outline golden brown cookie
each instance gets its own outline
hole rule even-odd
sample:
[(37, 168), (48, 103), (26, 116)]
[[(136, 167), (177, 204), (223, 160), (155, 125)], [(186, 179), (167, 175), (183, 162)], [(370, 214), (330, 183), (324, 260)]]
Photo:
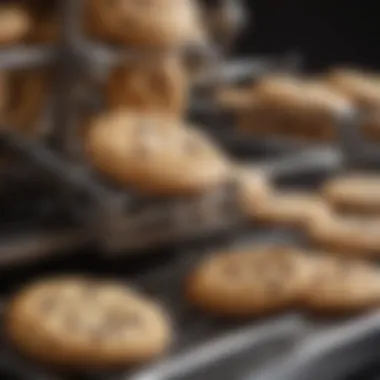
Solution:
[(87, 22), (87, 29), (92, 36), (112, 42), (120, 43), (135, 47), (162, 48), (185, 46), (190, 43), (195, 43), (204, 39), (204, 33), (201, 26), (199, 10), (195, 1), (191, 0), (162, 0), (140, 1), (128, 0), (111, 2), (95, 0), (86, 0)]
[(262, 201), (252, 205), (248, 211), (253, 220), (257, 221), (259, 223), (277, 226), (303, 228), (310, 218), (310, 215), (316, 210), (322, 207), (322, 202), (318, 195), (310, 193), (298, 191), (281, 191), (273, 192), (274, 191), (266, 193), (268, 194), (260, 200)]
[(14, 344), (21, 352), (35, 360), (61, 366), (79, 369), (107, 368), (120, 367), (147, 361), (158, 356), (166, 350), (171, 341), (171, 328), (167, 317), (163, 310), (154, 302), (126, 287), (122, 284), (82, 277), (63, 277), (42, 280), (25, 288), (11, 302), (6, 314), (6, 331)]
[(277, 311), (297, 305), (301, 291), (303, 291), (310, 276), (308, 272), (309, 268), (305, 263), (305, 257), (296, 249), (278, 246), (258, 246), (230, 252), (214, 254), (208, 257), (191, 273), (187, 283), (187, 294), (190, 302), (208, 312), (223, 316), (248, 317)]
[(228, 160), (206, 135), (191, 127), (185, 126), (178, 120), (160, 114), (134, 113), (126, 111), (119, 111), (105, 114), (95, 119), (88, 130), (86, 148), (90, 160), (97, 169), (120, 184), (133, 187), (139, 190), (150, 194), (165, 195), (187, 195), (201, 193), (226, 182), (230, 176), (230, 165)]
[(268, 180), (264, 172), (257, 167), (256, 168), (245, 166), (239, 166), (234, 170), (233, 174), (237, 183), (237, 187), (238, 193), (237, 193), (239, 205), (242, 211), (248, 216), (252, 215), (252, 210), (255, 210), (257, 205), (261, 203), (268, 195), (270, 191)]
[(380, 306), (380, 272), (376, 266), (356, 260), (351, 260), (344, 258), (331, 257), (324, 255), (318, 257), (314, 257), (310, 263), (313, 267), (313, 274), (309, 282), (309, 286), (304, 295), (304, 306), (313, 312), (324, 313), (334, 313), (334, 314), (362, 312), (366, 310), (375, 308)]
[(160, 112), (181, 116), (187, 108), (189, 87), (186, 70), (183, 63), (179, 57), (172, 55), (166, 55), (168, 56), (154, 57), (144, 60), (142, 59), (132, 60), (113, 70), (110, 75), (107, 88), (108, 105), (110, 109), (121, 108), (126, 108), (137, 111)]
[(378, 215), (380, 218), (380, 175), (374, 174), (368, 174), (352, 173), (345, 176), (335, 178), (327, 182), (322, 189), (322, 195), (331, 206), (341, 212)]
[(313, 212), (311, 216), (308, 225), (308, 232), (311, 242), (319, 248), (344, 255), (359, 257), (376, 257), (380, 256), (380, 216), (373, 217), (367, 216), (353, 216), (337, 214), (326, 205)]
[(36, 136), (44, 133), (44, 126), (42, 121), (43, 113), (47, 104), (49, 93), (50, 82), (49, 74), (46, 68), (41, 70), (34, 70), (16, 71), (9, 74), (9, 93), (4, 112), (4, 118), (8, 126), (14, 130), (28, 136)]
[(22, 41), (32, 29), (33, 25), (32, 19), (29, 14), (25, 8), (19, 5), (15, 4), (0, 4), (0, 45), (16, 44)]
[(326, 75), (326, 83), (334, 89), (340, 92), (351, 99), (350, 100), (360, 107), (367, 109), (378, 109), (380, 102), (380, 95), (379, 76), (363, 71), (353, 69), (337, 68)]
[[(350, 111), (352, 106), (347, 99), (318, 82), (285, 76), (265, 77), (255, 86), (251, 90), (251, 106), (239, 113), (239, 124), (245, 131), (256, 134), (288, 136), (294, 138), (328, 141), (336, 138), (336, 124), (340, 116)], [(240, 101), (244, 104), (245, 100), (243, 96)]]

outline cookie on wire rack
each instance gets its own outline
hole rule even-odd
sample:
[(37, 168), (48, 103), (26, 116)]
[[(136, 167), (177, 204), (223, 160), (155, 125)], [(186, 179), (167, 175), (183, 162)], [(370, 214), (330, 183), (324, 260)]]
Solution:
[(322, 202), (318, 194), (311, 193), (300, 191), (275, 191), (273, 190), (268, 192), (267, 196), (262, 199), (257, 205), (252, 205), (252, 207), (249, 211), (251, 218), (259, 224), (282, 227), (287, 227), (304, 228), (309, 219), (311, 214), (320, 207), (322, 207)]
[(182, 117), (188, 106), (189, 90), (188, 76), (187, 71), (181, 58), (177, 55), (166, 55), (162, 56), (147, 56), (146, 59), (132, 59), (111, 70), (106, 89), (108, 108), (113, 109), (124, 108), (152, 112), (160, 112)]
[(28, 35), (32, 29), (34, 25), (31, 17), (26, 8), (16, 2), (17, 3), (11, 4), (0, 4), (0, 46), (5, 46), (15, 44), (22, 42), (24, 38)]
[(361, 108), (368, 110), (377, 110), (380, 104), (380, 91), (379, 84), (380, 77), (375, 74), (357, 69), (340, 67), (342, 68), (336, 68), (327, 73), (325, 77), (325, 83), (335, 90), (345, 95), (355, 104)]
[(357, 260), (352, 260), (348, 258), (322, 255), (313, 257), (310, 263), (312, 266), (312, 275), (303, 297), (303, 306), (310, 311), (320, 314), (353, 314), (373, 309), (380, 307), (380, 272), (377, 266), (370, 263)]
[(159, 49), (176, 48), (204, 41), (205, 35), (201, 22), (201, 15), (196, 2), (192, 0), (167, 0), (135, 1), (131, 0), (117, 1), (110, 4), (104, 1), (92, 0), (85, 0), (86, 10), (86, 29), (91, 36), (102, 40), (134, 47)]
[(380, 175), (373, 173), (361, 173), (349, 173), (345, 175), (339, 176), (328, 181), (324, 185), (322, 189), (322, 195), (331, 206), (340, 212), (374, 215), (380, 215)]
[(122, 110), (101, 115), (92, 122), (88, 129), (86, 141), (86, 149), (90, 161), (97, 170), (121, 185), (128, 186), (146, 194), (165, 196), (182, 196), (200, 194), (229, 182), (231, 170), (230, 161), (218, 147), (201, 131), (185, 124), (176, 118), (161, 114), (137, 113)]
[(21, 353), (40, 362), (75, 369), (110, 369), (143, 363), (162, 355), (170, 345), (172, 332), (168, 316), (159, 305), (120, 283), (78, 276), (76, 277), (60, 277), (41, 280), (26, 287), (11, 300), (6, 312), (5, 329), (11, 341)]
[(212, 254), (202, 261), (189, 275), (186, 285), (186, 293), (190, 302), (204, 311), (217, 315), (229, 317), (252, 317), (264, 314), (282, 311), (299, 304), (300, 300), (300, 292), (304, 290), (309, 277), (309, 268), (303, 254), (296, 248), (280, 246), (264, 246), (249, 247), (229, 252), (223, 252)]
[(380, 215), (375, 216), (361, 215), (340, 214), (331, 209), (327, 204), (314, 211), (307, 226), (308, 234), (311, 242), (316, 246), (324, 250), (334, 252), (349, 257), (376, 258), (380, 257)]

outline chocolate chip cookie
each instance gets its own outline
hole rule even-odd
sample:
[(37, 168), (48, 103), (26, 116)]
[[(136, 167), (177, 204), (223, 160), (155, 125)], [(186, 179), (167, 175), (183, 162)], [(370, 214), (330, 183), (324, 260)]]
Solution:
[(276, 246), (257, 246), (224, 253), (216, 253), (206, 258), (190, 275), (187, 282), (187, 295), (190, 302), (208, 312), (218, 315), (240, 317), (249, 317), (281, 310), (297, 305), (301, 289), (303, 291), (309, 278), (309, 267), (305, 263), (305, 257), (295, 248)]
[(172, 118), (162, 114), (136, 113), (125, 111), (109, 112), (99, 117), (92, 123), (88, 130), (86, 145), (88, 156), (94, 167), (119, 184), (133, 188), (148, 194), (168, 196), (199, 194), (225, 183), (230, 179), (230, 162), (225, 156), (205, 134), (191, 126), (185, 125), (176, 118)]
[(375, 215), (380, 215), (380, 175), (364, 173), (353, 173), (338, 177), (326, 182), (322, 189), (322, 195), (331, 206), (341, 212)]
[(311, 242), (320, 248), (347, 256), (368, 257), (380, 257), (380, 216), (355, 216), (338, 214), (332, 210), (327, 205), (320, 208), (312, 215), (308, 224), (308, 232)]
[(338, 258), (325, 255), (313, 258), (313, 275), (310, 280), (309, 287), (304, 296), (304, 306), (311, 311), (321, 313), (356, 313), (375, 308), (380, 306), (380, 272), (376, 266), (356, 260), (350, 260), (346, 258)]
[(135, 47), (152, 48), (170, 48), (184, 46), (204, 39), (204, 32), (202, 28), (200, 12), (196, 2), (192, 0), (166, 0), (136, 1), (132, 0), (114, 1), (111, 5), (108, 1), (86, 0), (86, 28), (91, 36), (107, 41)]
[(144, 60), (140, 59), (132, 60), (112, 70), (108, 81), (107, 90), (108, 106), (110, 109), (121, 108), (125, 108), (136, 111), (160, 112), (176, 115), (181, 117), (187, 108), (189, 91), (188, 77), (182, 60), (177, 55), (168, 55), (166, 56), (148, 58)]
[(162, 354), (169, 345), (171, 338), (170, 324), (164, 311), (154, 302), (118, 283), (82, 277), (63, 277), (42, 280), (25, 288), (11, 301), (6, 314), (5, 327), (10, 339), (21, 352), (37, 361), (77, 369), (110, 369), (144, 362)]

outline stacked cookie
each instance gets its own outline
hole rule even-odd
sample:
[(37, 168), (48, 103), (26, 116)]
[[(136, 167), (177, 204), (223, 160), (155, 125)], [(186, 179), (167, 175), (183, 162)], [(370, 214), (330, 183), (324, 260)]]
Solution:
[[(201, 11), (194, 0), (173, 1), (169, 0), (156, 0), (148, 2), (137, 2), (129, 0), (110, 4), (100, 1), (86, 0), (82, 20), (82, 30), (87, 39), (110, 44), (122, 50), (134, 49), (127, 63), (122, 63), (111, 70), (105, 84), (100, 90), (105, 93), (106, 109), (126, 108), (135, 111), (141, 111), (173, 114), (181, 119), (187, 107), (189, 88), (189, 71), (184, 58), (184, 48), (208, 45), (207, 36), (201, 17)], [(6, 124), (19, 132), (34, 136), (44, 133), (42, 122), (52, 87), (52, 78), (46, 69), (36, 70), (35, 69), (2, 73), (8, 77), (6, 86), (2, 83), (0, 93), (6, 92), (6, 102), (1, 95), (0, 111)], [(58, 15), (58, 11), (52, 3), (19, 0), (8, 5), (0, 5), (0, 48), (16, 44), (49, 44), (58, 42), (60, 33)]]
[(318, 246), (325, 247), (331, 250), (343, 253), (350, 255), (374, 258), (379, 257), (380, 253), (380, 215), (379, 211), (380, 201), (379, 195), (380, 187), (380, 177), (375, 174), (363, 174), (357, 173), (335, 179), (325, 184), (322, 188), (322, 194), (326, 200), (326, 206), (321, 208), (310, 225), (310, 237)]
[[(6, 82), (0, 80), (0, 111), (2, 119), (6, 126), (10, 127), (20, 133), (30, 136), (40, 135), (44, 132), (42, 123), (44, 109), (46, 108), (50, 90), (50, 76), (46, 68), (41, 69), (19, 70), (7, 70), (0, 74), (2, 77), (6, 78)], [(36, 43), (52, 42), (52, 40), (46, 36), (45, 20), (50, 19), (50, 13), (43, 10), (46, 4), (42, 7), (38, 1), (32, 2), (20, 0), (10, 2), (0, 6), (0, 49), (10, 47), (14, 45), (22, 45)], [(47, 5), (46, 9), (51, 9)]]
[(366, 137), (377, 140), (379, 135), (377, 126), (379, 119), (380, 98), (379, 75), (372, 73), (366, 73), (359, 70), (337, 69), (317, 77), (303, 77), (292, 75), (266, 75), (255, 84), (243, 89), (223, 88), (217, 96), (217, 102), (224, 108), (232, 112), (236, 117), (237, 123), (244, 132), (257, 136), (284, 136), (304, 140), (330, 142), (339, 138), (339, 132), (340, 124), (359, 111), (365, 115), (359, 126)]
[(320, 252), (311, 252), (297, 248), (272, 245), (245, 248), (238, 250), (213, 254), (206, 258), (189, 276), (186, 289), (190, 301), (202, 309), (213, 314), (232, 317), (249, 317), (297, 308), (325, 314), (357, 313), (380, 306), (380, 272), (376, 266), (363, 262), (334, 257)]
[(299, 229), (306, 232), (314, 246), (333, 252), (362, 257), (378, 257), (380, 253), (380, 176), (376, 174), (354, 173), (332, 179), (323, 184), (320, 191), (314, 192), (280, 190), (273, 187), (263, 172), (252, 171), (240, 181), (240, 202), (242, 210), (254, 222), (261, 225), (276, 227), (289, 227)]

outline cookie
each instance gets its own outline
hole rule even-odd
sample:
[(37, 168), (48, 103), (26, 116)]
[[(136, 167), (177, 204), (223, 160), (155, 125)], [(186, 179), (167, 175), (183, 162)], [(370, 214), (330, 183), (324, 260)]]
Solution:
[(208, 312), (222, 316), (249, 317), (281, 310), (296, 305), (299, 299), (300, 291), (304, 290), (309, 277), (308, 267), (304, 265), (304, 256), (296, 249), (278, 246), (258, 246), (224, 253), (217, 253), (209, 256), (190, 274), (186, 286), (187, 295), (190, 302)]
[(130, 46), (148, 48), (166, 48), (179, 47), (198, 42), (204, 39), (199, 10), (195, 1), (191, 0), (167, 0), (135, 1), (131, 0), (117, 1), (110, 4), (106, 1), (86, 0), (86, 28), (91, 36), (110, 42), (119, 43)]
[(25, 8), (16, 4), (0, 4), (0, 45), (6, 45), (15, 44), (21, 42), (33, 28), (33, 23), (31, 18), (29, 14)]
[(35, 137), (44, 133), (45, 126), (43, 122), (43, 115), (48, 99), (50, 83), (49, 79), (49, 74), (46, 68), (41, 70), (33, 70), (17, 71), (9, 73), (9, 93), (4, 112), (4, 116), (7, 126), (24, 135)]
[(310, 220), (307, 225), (308, 233), (311, 242), (319, 248), (346, 256), (359, 257), (380, 257), (380, 216), (373, 217), (367, 216), (353, 216), (337, 214), (326, 205), (317, 210), (310, 216)]
[(207, 136), (190, 126), (185, 126), (178, 120), (160, 114), (134, 113), (126, 111), (119, 111), (105, 114), (94, 120), (88, 130), (86, 145), (88, 156), (94, 167), (107, 176), (122, 185), (131, 187), (148, 194), (168, 196), (199, 194), (225, 183), (230, 179), (230, 165), (229, 161)]
[(362, 71), (353, 69), (337, 68), (328, 73), (325, 80), (328, 85), (346, 96), (359, 107), (366, 109), (378, 109), (380, 102), (380, 94), (379, 79), (376, 75)]
[(309, 116), (329, 115), (343, 113), (350, 109), (351, 105), (344, 97), (340, 96), (322, 84), (316, 81), (297, 79), (299, 78), (275, 77), (270, 77), (261, 81), (256, 88), (257, 95), (261, 102), (265, 102), (274, 110), (280, 110), (297, 114), (306, 114)]
[(5, 321), (6, 331), (12, 343), (24, 354), (38, 361), (76, 369), (110, 369), (144, 362), (160, 355), (168, 348), (171, 338), (171, 328), (165, 312), (155, 303), (121, 284), (82, 277), (64, 277), (43, 280), (27, 287), (14, 297), (8, 308)]
[(238, 203), (241, 209), (246, 215), (250, 215), (252, 210), (267, 197), (268, 193), (270, 192), (268, 180), (264, 172), (257, 167), (241, 166), (237, 166), (233, 173), (237, 186)]
[(275, 134), (305, 139), (312, 139), (324, 141), (336, 139), (336, 125), (339, 117), (351, 111), (352, 107), (349, 101), (342, 96), (335, 93), (327, 87), (315, 81), (308, 81), (290, 77), (275, 76), (262, 79), (252, 90), (251, 107), (241, 113), (239, 123), (243, 129), (252, 133)]
[(356, 260), (349, 260), (345, 258), (340, 258), (324, 256), (314, 257), (311, 263), (313, 274), (309, 282), (309, 286), (304, 295), (304, 306), (311, 312), (340, 314), (361, 312), (378, 307), (380, 306), (380, 272), (376, 266)]
[(380, 216), (380, 175), (374, 174), (366, 174), (355, 173), (344, 176), (335, 178), (326, 182), (321, 191), (323, 196), (329, 204), (340, 212), (376, 215)]
[(299, 191), (289, 191), (277, 192), (274, 191), (266, 193), (268, 194), (247, 210), (252, 219), (260, 224), (277, 226), (303, 228), (310, 218), (310, 215), (316, 210), (322, 207), (322, 202), (318, 195)]
[(155, 57), (144, 60), (140, 59), (130, 61), (111, 71), (107, 87), (108, 106), (110, 109), (121, 108), (126, 108), (137, 111), (161, 112), (179, 116), (182, 116), (186, 109), (188, 102), (189, 88), (186, 70), (180, 57), (173, 55)]

